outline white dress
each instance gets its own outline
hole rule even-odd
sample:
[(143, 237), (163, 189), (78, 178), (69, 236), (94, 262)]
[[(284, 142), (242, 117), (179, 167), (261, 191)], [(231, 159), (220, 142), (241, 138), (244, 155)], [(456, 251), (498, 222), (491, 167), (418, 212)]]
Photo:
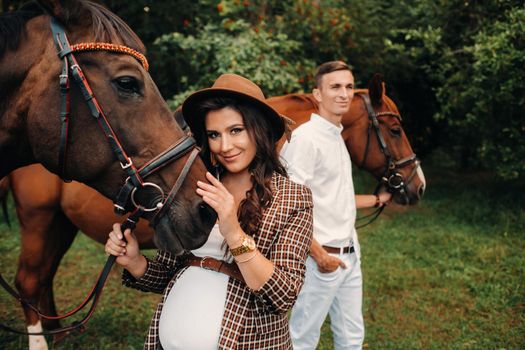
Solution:
[[(162, 347), (166, 350), (182, 349), (187, 350), (214, 350), (218, 348), (218, 343), (224, 311), (228, 281), (229, 277), (225, 274), (192, 266), (190, 266), (179, 278), (170, 291), (165, 301), (159, 321), (159, 336)], [(220, 260), (224, 259), (224, 249), (220, 249), (224, 240), (216, 224), (213, 228), (207, 241), (204, 246), (191, 252), (196, 256), (209, 256)]]

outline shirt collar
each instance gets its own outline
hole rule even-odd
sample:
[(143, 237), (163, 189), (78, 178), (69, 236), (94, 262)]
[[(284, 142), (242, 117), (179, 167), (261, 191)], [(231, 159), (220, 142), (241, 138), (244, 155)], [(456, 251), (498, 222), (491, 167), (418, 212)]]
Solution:
[(337, 126), (319, 115), (315, 113), (312, 113), (311, 116), (310, 120), (320, 127), (329, 132), (335, 135), (340, 135), (343, 130), (343, 126), (341, 125)]

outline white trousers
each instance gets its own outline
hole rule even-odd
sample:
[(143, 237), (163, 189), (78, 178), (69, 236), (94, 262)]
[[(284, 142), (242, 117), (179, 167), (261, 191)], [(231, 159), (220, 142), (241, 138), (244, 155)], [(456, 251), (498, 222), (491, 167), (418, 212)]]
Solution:
[(335, 350), (348, 350), (361, 349), (364, 338), (364, 324), (362, 312), (362, 276), (360, 263), (355, 253), (336, 255), (347, 265), (346, 269), (339, 268), (331, 273), (322, 273), (317, 269), (317, 265), (311, 256), (306, 260), (307, 270), (304, 284), (292, 311), (290, 322), (290, 329), (294, 350), (315, 350), (319, 340), (321, 327), (328, 313), (330, 314), (334, 345)]

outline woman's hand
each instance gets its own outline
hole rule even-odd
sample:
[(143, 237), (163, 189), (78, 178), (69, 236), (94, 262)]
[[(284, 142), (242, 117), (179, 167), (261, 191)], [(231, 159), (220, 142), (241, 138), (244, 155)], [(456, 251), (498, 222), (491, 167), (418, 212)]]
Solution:
[(215, 178), (211, 173), (207, 172), (206, 177), (211, 184), (199, 181), (197, 183), (198, 188), (196, 192), (203, 198), (204, 202), (211, 206), (218, 213), (219, 229), (226, 240), (229, 246), (234, 245), (239, 242), (243, 235), (237, 216), (237, 205), (233, 196), (220, 181)]
[[(135, 236), (130, 229), (126, 229), (123, 234), (121, 230), (121, 226), (118, 222), (113, 225), (113, 231), (109, 232), (109, 237), (105, 245), (105, 253), (112, 255), (117, 256), (116, 263), (125, 268), (136, 277), (137, 273), (141, 276), (145, 271), (146, 266), (147, 268), (147, 263), (140, 252), (138, 242)], [(126, 241), (123, 240), (124, 237)]]
[(390, 192), (384, 191), (380, 191), (378, 194), (381, 205), (381, 206), (385, 205), (392, 199), (392, 195)]

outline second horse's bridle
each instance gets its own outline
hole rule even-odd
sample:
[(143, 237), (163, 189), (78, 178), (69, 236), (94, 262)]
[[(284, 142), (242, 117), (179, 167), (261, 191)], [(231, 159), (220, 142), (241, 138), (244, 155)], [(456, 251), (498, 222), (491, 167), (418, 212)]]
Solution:
[[(364, 154), (363, 159), (360, 165), (361, 169), (365, 166), (368, 154), (372, 128), (373, 128), (376, 134), (379, 146), (381, 151), (385, 156), (385, 171), (381, 179), (383, 184), (393, 193), (398, 192), (406, 196), (406, 186), (411, 182), (417, 171), (418, 166), (420, 162), (415, 153), (396, 161), (389, 150), (379, 126), (379, 122), (378, 117), (388, 116), (392, 116), (401, 121), (401, 116), (397, 113), (390, 111), (376, 112), (372, 106), (369, 95), (365, 93), (358, 94), (363, 100), (368, 113), (369, 123), (367, 134), (367, 141)], [(405, 180), (398, 170), (413, 163), (417, 164), (410, 176)]]
[[(388, 116), (392, 116), (401, 121), (401, 117), (398, 113), (391, 111), (376, 112), (373, 107), (368, 93), (358, 93), (356, 94), (363, 99), (367, 111), (369, 122), (367, 133), (367, 140), (363, 157), (360, 168), (364, 168), (368, 155), (372, 129), (374, 129), (381, 152), (385, 155), (385, 170), (375, 191), (376, 195), (380, 187), (385, 186), (387, 190), (393, 194), (399, 193), (404, 196), (405, 201), (408, 203), (407, 186), (413, 179), (417, 172), (420, 162), (415, 153), (398, 160), (394, 159), (386, 143), (380, 128), (379, 117)], [(413, 163), (417, 164), (406, 180), (398, 170)], [(368, 225), (377, 218), (384, 208), (383, 206), (373, 213), (364, 217), (358, 219), (363, 219), (371, 216), (375, 216), (370, 221), (363, 225), (356, 227), (358, 228)]]

